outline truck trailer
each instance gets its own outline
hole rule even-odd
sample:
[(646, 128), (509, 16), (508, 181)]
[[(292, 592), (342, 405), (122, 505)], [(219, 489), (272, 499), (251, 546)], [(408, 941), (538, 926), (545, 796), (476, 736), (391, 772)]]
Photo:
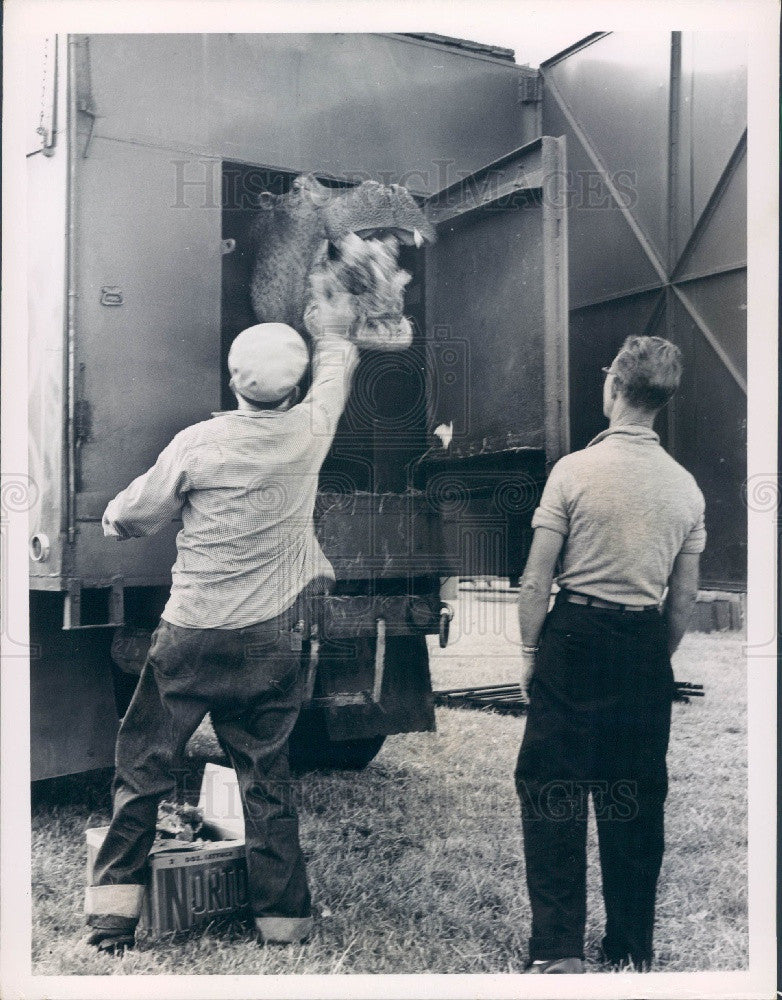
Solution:
[[(404, 306), (415, 333), (410, 349), (392, 354), (363, 351), (352, 395), (321, 474), (316, 511), (317, 535), (338, 576), (335, 592), (323, 600), (320, 635), (311, 648), (308, 700), (291, 742), (299, 766), (364, 766), (389, 734), (435, 728), (426, 636), (447, 642), (450, 582), (459, 577), (520, 574), (530, 542), (530, 521), (548, 470), (559, 457), (600, 429), (598, 373), (628, 332), (660, 332), (686, 347), (690, 379), (660, 428), (665, 445), (698, 476), (706, 494), (714, 556), (705, 561), (707, 581), (726, 589), (744, 588), (746, 532), (735, 516), (743, 479), (743, 344), (741, 220), (746, 142), (745, 57), (735, 41), (721, 63), (696, 34), (665, 32), (655, 39), (598, 32), (538, 69), (517, 65), (510, 50), (434, 35), (330, 34), (76, 35), (41, 38), (30, 60), (31, 123), (28, 146), (30, 421), (30, 638), (32, 778), (44, 778), (111, 765), (117, 725), (167, 595), (178, 524), (151, 538), (117, 542), (103, 537), (100, 520), (108, 500), (148, 467), (178, 430), (232, 404), (224, 365), (231, 341), (247, 321), (248, 231), (262, 198), (286, 193), (301, 173), (333, 188), (373, 180), (407, 187), (437, 231), (433, 246), (402, 248), (401, 264), (411, 275)], [(638, 119), (653, 123), (653, 149), (640, 142)]]
[[(565, 202), (556, 196), (565, 169), (563, 140), (542, 135), (539, 72), (515, 65), (509, 51), (399, 35), (114, 35), (43, 38), (38, 54), (35, 123), (28, 152), (29, 229), (47, 237), (30, 243), (29, 276), (31, 475), (37, 495), (30, 513), (32, 776), (37, 779), (110, 765), (123, 694), (134, 684), (169, 588), (178, 523), (155, 537), (118, 542), (103, 537), (100, 518), (108, 500), (148, 467), (177, 431), (231, 405), (224, 368), (229, 345), (246, 321), (247, 231), (263, 193), (284, 194), (298, 175), (311, 174), (332, 188), (370, 179), (407, 186), (437, 230), (437, 242), (425, 251), (403, 248), (401, 264), (411, 275), (404, 311), (415, 327), (412, 347), (399, 353), (363, 352), (352, 395), (321, 474), (315, 526), (337, 576), (336, 590), (323, 600), (320, 634), (311, 651), (310, 699), (291, 742), (298, 763), (362, 766), (390, 733), (435, 728), (425, 636), (446, 633), (450, 610), (440, 597), (441, 580), (461, 575), (520, 572), (530, 520), (547, 466), (567, 449), (567, 254)], [(449, 441), (431, 434), (447, 426)]]

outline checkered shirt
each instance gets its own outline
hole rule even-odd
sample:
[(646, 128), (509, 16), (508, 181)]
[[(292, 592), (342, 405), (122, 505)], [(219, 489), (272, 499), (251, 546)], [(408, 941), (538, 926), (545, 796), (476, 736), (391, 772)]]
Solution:
[(343, 339), (332, 337), (320, 339), (314, 350), (312, 387), (303, 401), (287, 411), (227, 411), (182, 430), (162, 452), (154, 466), (112, 500), (103, 515), (104, 533), (122, 539), (150, 535), (181, 516), (182, 527), (177, 536), (177, 558), (172, 571), (172, 590), (162, 617), (174, 625), (197, 628), (240, 628), (274, 618), (291, 606), (302, 589), (318, 575), (333, 579), (333, 571), (314, 534), (313, 513), (320, 468), (329, 449), (350, 389), (351, 376), (357, 362), (357, 350)]

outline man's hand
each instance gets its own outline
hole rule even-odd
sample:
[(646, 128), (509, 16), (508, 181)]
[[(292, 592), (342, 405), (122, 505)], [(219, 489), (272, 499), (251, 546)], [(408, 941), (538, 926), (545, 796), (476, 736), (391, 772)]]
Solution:
[(334, 282), (329, 285), (328, 295), (323, 285), (329, 282), (328, 276), (322, 276), (320, 284), (313, 279), (313, 297), (306, 309), (303, 318), (304, 326), (315, 343), (325, 337), (338, 337), (349, 341), (351, 329), (356, 319), (355, 304), (355, 297), (349, 294)]
[(521, 678), (520, 683), (522, 695), (526, 701), (529, 701), (529, 689), (536, 662), (536, 654), (532, 652), (526, 652), (522, 650)]
[(563, 535), (549, 528), (536, 527), (530, 551), (520, 584), (518, 609), (520, 633), (522, 637), (522, 670), (521, 685), (523, 694), (528, 701), (529, 685), (534, 668), (538, 642), (548, 610), (555, 566), (565, 540)]

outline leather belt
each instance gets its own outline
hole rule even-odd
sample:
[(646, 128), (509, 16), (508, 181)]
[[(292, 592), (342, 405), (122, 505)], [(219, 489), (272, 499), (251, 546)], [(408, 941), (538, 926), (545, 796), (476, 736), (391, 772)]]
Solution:
[(655, 604), (647, 605), (630, 605), (618, 603), (599, 598), (594, 596), (566, 590), (561, 590), (557, 596), (561, 599), (568, 602), (603, 609), (627, 612), (648, 612), (652, 611), (659, 612), (659, 605)]

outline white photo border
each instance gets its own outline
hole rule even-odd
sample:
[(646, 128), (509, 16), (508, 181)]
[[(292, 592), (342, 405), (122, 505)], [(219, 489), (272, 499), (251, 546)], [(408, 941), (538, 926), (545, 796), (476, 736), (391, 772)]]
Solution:
[[(4, 11), (2, 374), (3, 487), (27, 476), (26, 234), (23, 139), (25, 109), (14, 98), (24, 90), (26, 36), (59, 32), (222, 32), (333, 31), (336, 24), (356, 31), (429, 31), (466, 38), (496, 24), (498, 45), (509, 16), (531, 24), (530, 32), (569, 23), (584, 36), (597, 29), (746, 31), (749, 37), (748, 248), (748, 477), (763, 476), (778, 497), (777, 435), (779, 6), (771, 0), (705, 0), (685, 4), (663, 0), (564, 2), (560, 0), (469, 0), (461, 5), (443, 0), (341, 0), (217, 0), (7, 0)], [(5, 998), (161, 997), (402, 997), (554, 997), (767, 998), (776, 991), (776, 836), (777, 504), (771, 511), (749, 511), (749, 560), (747, 661), (749, 708), (749, 970), (739, 972), (602, 975), (530, 981), (516, 975), (197, 977), (193, 976), (35, 977), (31, 975), (30, 799), (29, 786), (29, 688), (27, 663), (14, 642), (28, 630), (26, 512), (4, 509), (2, 531), (4, 587), (3, 632), (0, 642), (2, 674), (0, 908), (0, 990)]]

